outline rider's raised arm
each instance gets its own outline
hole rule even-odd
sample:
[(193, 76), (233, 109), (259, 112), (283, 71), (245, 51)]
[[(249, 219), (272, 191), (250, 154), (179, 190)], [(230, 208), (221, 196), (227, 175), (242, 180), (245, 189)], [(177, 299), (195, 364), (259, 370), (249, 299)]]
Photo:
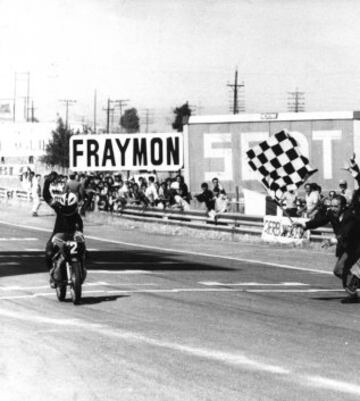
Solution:
[(49, 204), (49, 206), (53, 207), (54, 201), (50, 190), (50, 186), (51, 184), (57, 176), (58, 175), (54, 172), (53, 172), (45, 179), (44, 183), (42, 196), (45, 201), (45, 202)]
[(48, 177), (47, 177), (44, 182), (43, 191), (43, 195), (42, 193), (43, 198), (47, 204), (48, 202), (49, 206), (53, 200), (50, 190), (51, 179)]

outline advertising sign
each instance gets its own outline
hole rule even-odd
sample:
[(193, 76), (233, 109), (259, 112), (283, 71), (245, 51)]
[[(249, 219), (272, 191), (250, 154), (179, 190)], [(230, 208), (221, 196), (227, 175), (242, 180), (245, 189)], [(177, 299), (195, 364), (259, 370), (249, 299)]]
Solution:
[(183, 139), (181, 133), (161, 133), (151, 134), (148, 133), (144, 134), (125, 134), (73, 135), (70, 140), (70, 169), (74, 171), (120, 171), (118, 170), (177, 171), (183, 167)]
[(189, 174), (187, 178), (191, 191), (197, 191), (203, 181), (210, 182), (216, 176), (229, 193), (235, 193), (237, 187), (260, 192), (264, 191), (255, 174), (248, 165), (247, 151), (282, 130), (286, 130), (296, 141), (302, 154), (309, 159), (311, 166), (319, 171), (310, 179), (322, 187), (324, 192), (337, 188), (340, 179), (348, 179), (349, 187), (353, 186), (353, 181), (343, 169), (345, 163), (353, 153), (360, 154), (360, 116), (358, 112), (316, 112), (312, 113), (283, 113), (245, 114), (218, 116), (194, 116), (190, 117), (185, 137), (186, 153), (186, 165)]
[(275, 242), (279, 243), (288, 244), (292, 243), (299, 244), (310, 240), (310, 232), (308, 229), (305, 233), (301, 227), (294, 227), (293, 222), (304, 222), (308, 219), (300, 218), (292, 218), (292, 222), (288, 217), (280, 216), (264, 216), (264, 224), (262, 234), (262, 240), (269, 242)]

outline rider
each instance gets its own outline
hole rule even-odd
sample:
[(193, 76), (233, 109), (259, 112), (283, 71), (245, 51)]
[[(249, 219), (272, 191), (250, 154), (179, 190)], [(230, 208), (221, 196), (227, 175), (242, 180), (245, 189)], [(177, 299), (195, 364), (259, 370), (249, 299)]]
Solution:
[(81, 236), (83, 240), (82, 231), (83, 233), (83, 222), (81, 217), (78, 212), (78, 203), (76, 195), (72, 193), (66, 193), (60, 196), (58, 201), (52, 197), (50, 190), (50, 184), (57, 180), (58, 174), (53, 170), (45, 180), (43, 190), (43, 198), (56, 213), (56, 220), (52, 234), (46, 245), (46, 265), (50, 273), (50, 283), (51, 287), (56, 287), (51, 273), (52, 265), (52, 258), (56, 250), (56, 239), (65, 240), (71, 240), (75, 237)]

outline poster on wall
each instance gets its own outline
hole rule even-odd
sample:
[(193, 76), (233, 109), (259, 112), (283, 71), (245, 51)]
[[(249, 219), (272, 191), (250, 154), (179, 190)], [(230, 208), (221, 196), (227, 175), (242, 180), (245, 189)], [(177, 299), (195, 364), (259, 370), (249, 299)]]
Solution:
[(287, 244), (293, 243), (294, 244), (301, 244), (310, 241), (310, 230), (304, 231), (301, 227), (295, 227), (292, 223), (299, 222), (305, 222), (309, 219), (299, 218), (292, 218), (292, 222), (288, 217), (280, 216), (272, 216), (268, 215), (264, 217), (263, 226), (262, 236), (262, 240), (268, 242), (273, 242)]

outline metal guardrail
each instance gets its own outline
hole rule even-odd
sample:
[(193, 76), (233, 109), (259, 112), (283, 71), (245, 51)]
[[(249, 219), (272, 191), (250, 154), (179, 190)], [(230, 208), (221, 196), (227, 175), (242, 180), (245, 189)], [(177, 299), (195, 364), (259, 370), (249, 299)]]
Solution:
[[(251, 216), (238, 213), (226, 213), (218, 214), (215, 219), (209, 218), (204, 211), (183, 211), (171, 208), (163, 210), (155, 208), (132, 206), (125, 206), (121, 211), (115, 213), (111, 213), (112, 216), (120, 216), (139, 221), (156, 222), (170, 225), (186, 227), (205, 230), (213, 230), (226, 233), (235, 234), (246, 234), (260, 236), (263, 228), (263, 216)], [(0, 188), (0, 199), (27, 201), (31, 201), (31, 196), (27, 191), (5, 188)], [(314, 242), (320, 242), (329, 237), (333, 232), (331, 228), (324, 227), (311, 231), (310, 240)], [(111, 212), (100, 212), (108, 215)]]

